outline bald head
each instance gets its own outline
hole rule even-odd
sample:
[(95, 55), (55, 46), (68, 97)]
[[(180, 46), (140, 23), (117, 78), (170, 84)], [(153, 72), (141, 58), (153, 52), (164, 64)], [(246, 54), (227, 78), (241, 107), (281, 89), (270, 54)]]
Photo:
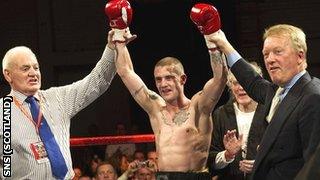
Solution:
[(27, 55), (31, 57), (32, 58), (36, 59), (36, 58), (35, 54), (31, 51), (31, 49), (25, 46), (17, 46), (7, 51), (3, 59), (2, 64), (2, 70), (4, 71), (6, 68), (7, 70), (12, 69), (12, 68), (16, 60), (17, 59), (21, 56), (23, 56)]

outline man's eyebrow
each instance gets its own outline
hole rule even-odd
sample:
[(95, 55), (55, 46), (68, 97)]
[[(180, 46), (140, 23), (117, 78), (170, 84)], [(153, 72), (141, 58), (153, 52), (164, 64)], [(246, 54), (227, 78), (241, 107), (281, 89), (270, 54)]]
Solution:
[(26, 67), (30, 67), (30, 65), (23, 65), (20, 67), (25, 68)]

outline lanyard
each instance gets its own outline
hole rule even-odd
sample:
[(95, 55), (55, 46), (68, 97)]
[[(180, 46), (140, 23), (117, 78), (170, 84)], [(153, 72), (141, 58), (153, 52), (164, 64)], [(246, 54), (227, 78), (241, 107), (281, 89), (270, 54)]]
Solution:
[(39, 112), (37, 120), (37, 123), (35, 123), (35, 122), (28, 112), (22, 105), (22, 103), (20, 103), (14, 96), (13, 98), (14, 102), (21, 111), (34, 125), (36, 129), (37, 134), (39, 135), (39, 129), (41, 122), (42, 118), (42, 114), (40, 106), (39, 108)]

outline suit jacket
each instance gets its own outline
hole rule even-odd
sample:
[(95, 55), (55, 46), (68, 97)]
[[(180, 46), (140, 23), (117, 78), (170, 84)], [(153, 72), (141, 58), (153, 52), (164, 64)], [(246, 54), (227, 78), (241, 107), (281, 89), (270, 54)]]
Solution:
[[(314, 122), (319, 121), (320, 113), (319, 103), (320, 101), (320, 80), (312, 77), (306, 72), (291, 88), (280, 104), (267, 128), (260, 144), (253, 169), (252, 175), (253, 179), (293, 179), (314, 151), (320, 140), (320, 133), (318, 130), (313, 133), (311, 138), (311, 133), (313, 129)], [(252, 98), (259, 103), (265, 104), (264, 118), (268, 114), (271, 104), (272, 99), (275, 93), (277, 86), (260, 77), (244, 59), (241, 59), (232, 66), (231, 70), (239, 82), (249, 95)]]
[[(213, 164), (212, 170), (213, 174), (224, 180), (244, 180), (244, 173), (239, 170), (239, 163), (242, 159), (242, 153), (237, 154), (234, 161), (224, 168), (219, 170), (214, 168), (215, 160), (217, 154), (222, 151), (225, 150), (223, 142), (223, 137), (228, 130), (236, 129), (238, 134), (238, 129), (236, 117), (234, 108), (233, 103), (234, 102), (233, 98), (229, 98), (231, 99), (224, 105), (215, 110), (213, 114), (213, 123), (214, 125), (213, 130), (213, 134), (211, 146), (210, 155), (209, 155), (212, 159), (209, 163)], [(257, 147), (261, 140), (264, 132), (268, 124), (261, 116), (265, 113), (261, 112), (265, 109), (262, 104), (259, 104), (256, 109), (251, 125), (249, 132), (247, 144), (247, 155), (246, 159), (254, 160), (257, 151)]]
[[(308, 162), (305, 163), (303, 168), (300, 171), (296, 177), (295, 180), (318, 180), (320, 176), (320, 144), (319, 144), (316, 151), (315, 152), (308, 161)], [(319, 129), (319, 126), (318, 127)]]

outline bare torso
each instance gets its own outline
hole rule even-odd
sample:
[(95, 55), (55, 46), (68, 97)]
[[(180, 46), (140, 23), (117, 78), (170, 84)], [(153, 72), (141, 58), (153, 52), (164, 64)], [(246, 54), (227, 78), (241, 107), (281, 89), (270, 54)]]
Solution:
[(218, 101), (222, 93), (226, 83), (227, 68), (225, 66), (224, 57), (215, 53), (210, 53), (211, 60), (210, 64), (215, 76), (208, 80), (201, 91), (194, 95), (191, 100), (186, 97), (184, 93), (184, 87), (187, 78), (184, 72), (183, 67), (179, 60), (175, 58), (169, 57), (164, 58), (156, 64), (154, 71), (155, 83), (160, 95), (148, 89), (140, 77), (134, 71), (128, 48), (125, 47), (126, 43), (116, 43), (117, 55), (116, 66), (117, 72), (137, 103), (148, 113), (153, 131), (156, 139), (156, 145), (158, 156), (158, 165), (160, 171), (177, 171), (181, 172), (194, 171), (201, 171), (205, 169), (211, 140), (212, 124), (211, 112)]
[[(156, 140), (156, 146), (158, 154), (158, 163), (160, 171), (177, 171), (181, 172), (194, 171), (201, 171), (205, 169), (211, 139), (212, 125), (212, 121), (211, 116), (206, 116), (196, 112), (193, 106), (191, 104), (190, 107), (184, 110), (181, 110), (177, 113), (171, 115), (166, 108), (162, 110), (151, 119), (151, 121), (156, 121), (158, 126), (157, 129), (153, 127)], [(199, 128), (199, 122), (207, 124), (205, 129)]]

